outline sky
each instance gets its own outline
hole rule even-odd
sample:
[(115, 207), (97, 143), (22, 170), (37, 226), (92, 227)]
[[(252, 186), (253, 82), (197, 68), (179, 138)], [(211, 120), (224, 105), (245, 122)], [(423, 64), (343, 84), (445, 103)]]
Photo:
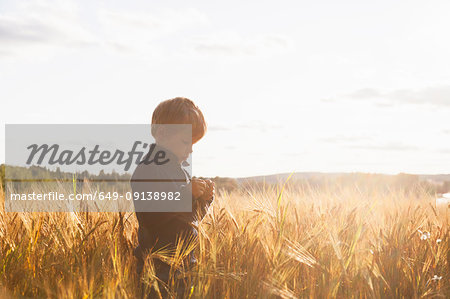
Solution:
[[(0, 1), (0, 77), (1, 125), (10, 124), (143, 124), (150, 123), (152, 112), (160, 101), (180, 96), (192, 99), (204, 113), (208, 126), (207, 135), (195, 145), (192, 159), (194, 175), (239, 177), (297, 171), (396, 173), (450, 173), (450, 33), (450, 1), (144, 1), (10, 1)], [(4, 146), (0, 146), (0, 163), (5, 161)], [(4, 145), (5, 129), (0, 132), (0, 142)]]

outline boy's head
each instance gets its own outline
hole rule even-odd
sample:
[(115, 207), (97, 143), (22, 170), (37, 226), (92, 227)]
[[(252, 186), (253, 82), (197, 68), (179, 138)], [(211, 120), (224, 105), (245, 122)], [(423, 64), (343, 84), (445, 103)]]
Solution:
[[(155, 139), (156, 143), (172, 151), (180, 160), (180, 162), (186, 160), (192, 151), (192, 145), (199, 141), (206, 133), (207, 126), (203, 115), (199, 108), (189, 99), (181, 97), (178, 97), (161, 102), (154, 111), (152, 117), (152, 125), (151, 132)], [(182, 131), (176, 128), (175, 132), (168, 127), (170, 126), (157, 126), (166, 124), (192, 124), (192, 131)]]

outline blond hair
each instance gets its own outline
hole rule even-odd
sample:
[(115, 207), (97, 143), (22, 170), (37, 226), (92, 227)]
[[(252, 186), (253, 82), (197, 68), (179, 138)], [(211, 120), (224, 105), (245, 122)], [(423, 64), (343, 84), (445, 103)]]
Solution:
[[(192, 138), (194, 143), (201, 139), (205, 134), (207, 129), (207, 125), (201, 110), (189, 99), (182, 97), (177, 97), (172, 99), (166, 100), (160, 103), (155, 109), (152, 116), (152, 124), (192, 124)], [(151, 132), (154, 137), (155, 135), (156, 127), (152, 126)]]

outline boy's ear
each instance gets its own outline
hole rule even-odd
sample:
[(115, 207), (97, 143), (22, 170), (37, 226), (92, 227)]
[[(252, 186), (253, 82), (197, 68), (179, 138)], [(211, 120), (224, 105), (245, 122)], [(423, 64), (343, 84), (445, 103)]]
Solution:
[(162, 139), (167, 134), (166, 130), (164, 126), (160, 125), (161, 126), (157, 126), (155, 132), (155, 137), (154, 135), (155, 139), (157, 139), (155, 138)]

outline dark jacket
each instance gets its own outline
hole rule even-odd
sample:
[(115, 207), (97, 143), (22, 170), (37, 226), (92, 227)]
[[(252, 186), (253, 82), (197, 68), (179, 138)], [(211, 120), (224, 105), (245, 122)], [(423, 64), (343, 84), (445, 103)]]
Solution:
[[(171, 246), (176, 244), (177, 237), (182, 234), (190, 234), (197, 235), (197, 231), (191, 224), (196, 218), (198, 212), (200, 212), (200, 221), (207, 212), (208, 205), (212, 200), (207, 203), (192, 198), (192, 212), (139, 212), (145, 210), (145, 205), (149, 205), (153, 201), (133, 200), (139, 225), (138, 232), (138, 240), (139, 244), (135, 251), (135, 255), (139, 258), (147, 249), (153, 248), (155, 250), (167, 245)], [(152, 153), (149, 152), (143, 159), (134, 172), (131, 179), (131, 186), (133, 194), (151, 191), (154, 192), (180, 192), (182, 198), (187, 198), (192, 196), (191, 178), (188, 172), (184, 170), (178, 162), (177, 158), (172, 152), (161, 146), (154, 144), (154, 149)], [(151, 160), (151, 155), (155, 155), (159, 151), (164, 151), (169, 161), (161, 166), (154, 163), (147, 164), (143, 162)], [(192, 262), (193, 256), (190, 257)]]

